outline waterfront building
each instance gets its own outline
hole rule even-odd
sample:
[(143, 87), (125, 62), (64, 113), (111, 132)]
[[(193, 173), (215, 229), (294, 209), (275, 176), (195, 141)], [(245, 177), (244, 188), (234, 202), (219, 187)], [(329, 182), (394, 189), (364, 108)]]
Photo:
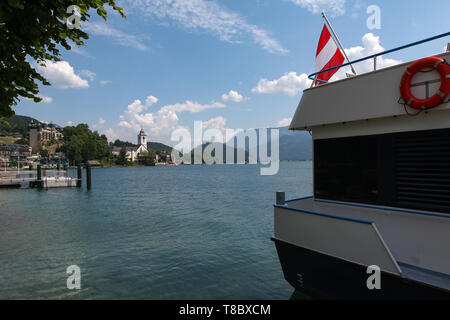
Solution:
[(29, 144), (32, 149), (32, 153), (39, 153), (44, 142), (52, 140), (59, 140), (63, 138), (62, 130), (53, 124), (45, 125), (31, 121), (29, 125)]
[(11, 162), (15, 161), (26, 162), (31, 155), (31, 147), (26, 145), (14, 144), (0, 143), (0, 167), (8, 166)]
[[(129, 146), (125, 147), (126, 155), (128, 161), (137, 162), (139, 161), (140, 156), (148, 151), (147, 146), (147, 136), (145, 133), (143, 128), (142, 128), (139, 133), (137, 137), (137, 142), (139, 143), (135, 146)], [(114, 146), (111, 150), (112, 154), (118, 156), (119, 156), (120, 152), (123, 148), (121, 147)]]
[(172, 162), (171, 158), (171, 154), (167, 153), (166, 151), (162, 151), (162, 152), (156, 154), (156, 160), (155, 158), (156, 163), (161, 163), (159, 162), (166, 163), (170, 163)]

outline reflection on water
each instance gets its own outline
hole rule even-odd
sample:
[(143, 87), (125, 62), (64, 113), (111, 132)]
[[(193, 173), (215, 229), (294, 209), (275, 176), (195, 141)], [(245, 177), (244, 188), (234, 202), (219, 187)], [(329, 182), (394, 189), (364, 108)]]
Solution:
[[(259, 176), (259, 166), (247, 165), (197, 166), (139, 168), (114, 168), (93, 170), (93, 189), (89, 192), (84, 189), (14, 190), (0, 190), (0, 298), (135, 299), (289, 299), (293, 290), (284, 279), (275, 248), (270, 238), (273, 232), (273, 204), (276, 191), (285, 191), (287, 199), (309, 195), (312, 191), (312, 166), (310, 162), (281, 162), (279, 175), (273, 176)], [(71, 291), (66, 288), (66, 268), (72, 264), (81, 267), (81, 290)]]

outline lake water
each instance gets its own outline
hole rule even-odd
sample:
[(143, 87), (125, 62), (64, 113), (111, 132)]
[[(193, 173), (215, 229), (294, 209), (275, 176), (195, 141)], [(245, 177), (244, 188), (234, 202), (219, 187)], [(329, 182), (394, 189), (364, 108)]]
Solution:
[[(273, 234), (273, 205), (276, 191), (286, 191), (286, 199), (312, 195), (312, 162), (281, 162), (278, 175), (261, 177), (258, 165), (236, 165), (114, 168), (96, 169), (92, 171), (93, 187), (89, 192), (85, 189), (15, 190), (0, 190), (0, 299), (285, 299), (289, 299), (294, 290), (284, 279), (274, 245), (270, 238)], [(81, 290), (68, 290), (66, 268), (71, 265), (78, 265), (81, 270)]]

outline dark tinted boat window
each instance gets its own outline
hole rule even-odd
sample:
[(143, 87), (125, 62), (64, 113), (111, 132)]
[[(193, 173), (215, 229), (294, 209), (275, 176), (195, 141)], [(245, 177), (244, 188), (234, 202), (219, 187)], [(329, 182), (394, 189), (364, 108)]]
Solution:
[(450, 213), (450, 130), (448, 129), (416, 132), (401, 133), (394, 136), (395, 155), (395, 202), (397, 206)]
[(395, 133), (369, 136), (318, 140), (314, 141), (314, 186), (316, 198), (351, 202), (355, 202), (450, 213), (450, 129), (433, 130)]
[(315, 197), (318, 198), (342, 201), (370, 203), (377, 203), (378, 198), (377, 177), (377, 141), (376, 136), (366, 136), (364, 137), (358, 137), (318, 140), (314, 141), (314, 157), (315, 167), (314, 171), (315, 193)]

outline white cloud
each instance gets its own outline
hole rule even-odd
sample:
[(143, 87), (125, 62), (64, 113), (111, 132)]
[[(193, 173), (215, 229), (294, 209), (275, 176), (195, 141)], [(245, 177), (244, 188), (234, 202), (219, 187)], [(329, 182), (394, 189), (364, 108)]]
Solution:
[(97, 130), (103, 128), (105, 123), (105, 120), (101, 117), (100, 117), (97, 123), (93, 125), (93, 129)]
[(149, 108), (152, 105), (158, 102), (158, 100), (156, 97), (152, 96), (148, 96), (146, 99), (145, 104), (142, 104), (141, 100), (138, 99), (136, 100), (131, 104), (127, 106), (127, 112), (130, 113), (140, 113), (145, 110)]
[(74, 125), (73, 124), (73, 122), (71, 121), (67, 121), (67, 125), (70, 126)]
[(72, 52), (83, 56), (86, 57), (92, 58), (93, 57), (89, 55), (85, 50), (80, 48), (75, 45), (77, 44), (74, 44), (70, 43), (71, 48), (70, 52)]
[(81, 76), (83, 76), (90, 79), (90, 81), (93, 81), (96, 75), (95, 73), (89, 70), (85, 69), (84, 69), (79, 72)]
[(221, 116), (219, 116), (206, 121), (204, 121), (202, 125), (203, 129), (208, 129), (210, 128), (223, 130), (225, 127), (227, 119)]
[(130, 128), (132, 128), (132, 125), (126, 121), (120, 121), (118, 124), (119, 127)]
[(113, 28), (105, 23), (101, 22), (90, 22), (83, 25), (83, 29), (89, 33), (96, 35), (104, 36), (112, 39), (116, 41), (119, 45), (131, 47), (141, 51), (145, 51), (149, 49), (148, 46), (144, 44), (142, 40), (149, 37), (143, 36), (139, 36), (128, 34), (122, 31)]
[[(39, 93), (37, 96), (42, 99), (39, 103), (51, 103), (53, 102), (53, 98), (43, 95), (39, 95)], [(34, 101), (33, 100), (33, 99), (25, 97), (23, 98), (26, 100)]]
[(223, 104), (218, 102), (213, 102), (210, 104), (200, 104), (197, 102), (193, 102), (188, 100), (184, 103), (180, 103), (172, 105), (167, 105), (161, 108), (158, 112), (159, 113), (166, 113), (171, 111), (178, 112), (183, 112), (187, 111), (192, 113), (196, 113), (201, 112), (208, 109), (220, 108), (224, 108), (227, 107)]
[(75, 74), (73, 67), (66, 61), (60, 61), (54, 62), (47, 60), (44, 63), (45, 66), (37, 65), (36, 68), (54, 87), (62, 89), (73, 88), (85, 88), (89, 87), (88, 81), (81, 78), (79, 75)]
[(85, 49), (87, 47), (81, 46), (79, 46), (74, 42), (70, 40), (68, 40), (68, 44), (69, 44), (71, 48), (69, 52), (70, 52), (89, 58), (95, 58), (89, 54)]
[(353, 5), (351, 9), (351, 17), (355, 18), (359, 17), (360, 13), (362, 12), (366, 13), (365, 11), (363, 2), (360, 0), (356, 0)]
[[(356, 46), (344, 50), (348, 56), (350, 61), (352, 61), (372, 55), (386, 50), (380, 43), (380, 38), (372, 33), (366, 33), (362, 38), (362, 46)], [(361, 74), (369, 72), (374, 70), (373, 58), (353, 65), (357, 74)], [(377, 69), (380, 69), (402, 63), (402, 61), (400, 60), (385, 58), (382, 55), (377, 58)], [(350, 67), (345, 67), (340, 69), (333, 77), (334, 80), (342, 79), (346, 77), (345, 72), (351, 73)]]
[(153, 96), (148, 96), (146, 99), (145, 105), (147, 108), (154, 104), (158, 102), (158, 98), (157, 98)]
[(41, 95), (38, 96), (43, 99), (42, 100), (41, 102), (44, 103), (49, 103), (53, 102), (53, 98), (47, 96)]
[[(124, 139), (134, 143), (138, 132), (142, 127), (147, 132), (149, 141), (158, 141), (169, 144), (174, 144), (170, 139), (171, 135), (174, 130), (186, 127), (179, 124), (179, 120), (178, 113), (185, 112), (196, 113), (215, 108), (222, 108), (226, 107), (224, 104), (216, 102), (208, 104), (201, 104), (197, 102), (188, 101), (181, 103), (170, 105), (166, 105), (162, 107), (157, 111), (153, 113), (146, 112), (147, 108), (159, 101), (155, 96), (148, 96), (144, 105), (139, 98), (129, 105), (124, 111), (116, 127), (107, 129), (105, 133), (109, 139)], [(226, 119), (222, 117), (218, 117), (210, 120), (206, 124), (211, 127), (218, 127), (225, 125)]]
[(260, 79), (256, 87), (252, 89), (252, 92), (258, 93), (283, 95), (294, 96), (311, 85), (312, 81), (308, 79), (308, 75), (304, 73), (299, 75), (295, 72), (290, 72), (275, 80)]
[(110, 84), (113, 82), (109, 80), (101, 80), (99, 81), (101, 85), (105, 85)]
[(104, 133), (109, 141), (114, 141), (119, 138), (119, 137), (115, 131), (111, 128), (110, 128), (106, 130), (105, 129)]
[(137, 0), (127, 0), (130, 6), (137, 8), (139, 12), (157, 19), (166, 23), (167, 19), (174, 22), (189, 32), (193, 31), (202, 30), (210, 33), (216, 36), (221, 40), (234, 43), (242, 42), (246, 38), (250, 38), (268, 52), (284, 54), (288, 52), (278, 41), (271, 37), (269, 32), (249, 23), (238, 14), (234, 12), (229, 11), (219, 4), (214, 1), (200, 0), (159, 0), (155, 1)]
[[(206, 121), (202, 121), (202, 128), (204, 132), (209, 129), (215, 129), (220, 131), (224, 139), (225, 137), (226, 139), (226, 129), (227, 131), (226, 125), (227, 119), (222, 116), (219, 116)], [(214, 139), (216, 142), (225, 142), (223, 141), (216, 141), (215, 139), (218, 137), (216, 137), (212, 139), (205, 138), (205, 142), (206, 141), (212, 142)], [(194, 145), (198, 143), (198, 141), (194, 141)]]
[(277, 123), (277, 127), (284, 127), (289, 126), (292, 121), (292, 118), (286, 118), (281, 120)]
[(306, 9), (311, 12), (315, 14), (320, 13), (323, 9), (326, 13), (330, 13), (332, 16), (336, 16), (345, 14), (345, 6), (346, 0), (289, 0), (299, 6)]
[[(294, 96), (305, 89), (310, 87), (312, 82), (305, 73), (298, 75), (294, 72), (290, 72), (275, 80), (260, 79), (256, 87), (252, 89), (252, 92), (259, 93), (283, 95)], [(367, 33), (362, 38), (362, 42), (363, 46), (355, 46), (345, 50), (351, 62), (352, 61), (381, 52), (385, 50), (380, 43), (380, 38), (371, 33)], [(353, 65), (357, 73), (360, 74), (373, 71), (373, 60), (371, 59)], [(385, 68), (391, 66), (401, 63), (403, 61), (387, 58), (381, 56), (377, 58), (377, 69)], [(346, 78), (346, 73), (351, 73), (350, 66), (339, 69), (337, 73), (330, 79), (330, 81), (342, 79)]]
[(221, 96), (222, 100), (226, 102), (227, 101), (240, 102), (244, 99), (243, 96), (236, 91), (232, 90), (230, 90), (229, 93), (225, 94), (224, 94)]

